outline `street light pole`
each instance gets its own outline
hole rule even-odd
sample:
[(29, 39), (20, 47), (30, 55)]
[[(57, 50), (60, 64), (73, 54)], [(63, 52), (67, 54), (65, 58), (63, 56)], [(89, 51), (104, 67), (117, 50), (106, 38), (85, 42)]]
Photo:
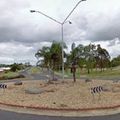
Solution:
[[(32, 10), (29, 11), (32, 13), (36, 12), (39, 13), (44, 16), (48, 18), (61, 25), (61, 32), (62, 46), (62, 71), (63, 81), (64, 79), (64, 39), (63, 28), (64, 24), (68, 21), (67, 20), (76, 8), (82, 1), (87, 1), (85, 0), (80, 0), (75, 6), (64, 20), (63, 22), (60, 22), (53, 18), (47, 15), (40, 11)], [(71, 24), (70, 20), (69, 23), (70, 24)]]
[(65, 24), (61, 24), (61, 30), (62, 42), (62, 78), (64, 81), (64, 40), (63, 35), (64, 37), (63, 32), (63, 25)]

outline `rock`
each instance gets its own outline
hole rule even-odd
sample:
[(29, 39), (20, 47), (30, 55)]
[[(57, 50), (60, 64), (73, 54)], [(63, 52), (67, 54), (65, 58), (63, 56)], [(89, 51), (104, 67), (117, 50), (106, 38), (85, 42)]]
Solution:
[(120, 81), (118, 80), (113, 80), (113, 83), (118, 83)]
[(58, 81), (58, 78), (54, 77), (55, 78), (51, 78), (50, 81)]
[(18, 81), (13, 84), (15, 85), (22, 85), (23, 84), (22, 81)]
[(88, 82), (92, 82), (92, 79), (91, 81), (88, 77), (87, 79), (85, 79), (86, 84)]
[(51, 80), (53, 81), (57, 81), (59, 80), (55, 77)]
[(44, 92), (45, 92), (45, 90), (37, 88), (29, 88), (25, 90), (25, 93), (32, 94), (40, 94)]

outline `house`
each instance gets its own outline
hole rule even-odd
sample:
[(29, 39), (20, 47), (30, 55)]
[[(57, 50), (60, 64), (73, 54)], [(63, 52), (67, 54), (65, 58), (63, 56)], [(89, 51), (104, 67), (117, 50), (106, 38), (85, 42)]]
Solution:
[(0, 72), (2, 72), (7, 71), (11, 69), (10, 67), (0, 67)]

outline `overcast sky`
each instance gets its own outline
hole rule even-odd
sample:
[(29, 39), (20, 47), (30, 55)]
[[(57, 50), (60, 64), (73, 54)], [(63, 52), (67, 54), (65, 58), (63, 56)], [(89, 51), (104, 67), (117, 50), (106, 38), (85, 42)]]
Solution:
[[(61, 22), (63, 22), (69, 13), (78, 2), (80, 0), (0, 0), (0, 64), (5, 63), (9, 64), (15, 62), (31, 62), (33, 65), (36, 61), (34, 55), (38, 49), (45, 45), (50, 45), (53, 40), (57, 41), (61, 41), (61, 26), (53, 21), (38, 13), (30, 13), (29, 10), (33, 9), (38, 10), (48, 15)], [(81, 2), (69, 18), (72, 24), (66, 23), (64, 25), (64, 40), (69, 47), (73, 41), (77, 44), (83, 44), (85, 45), (90, 43), (101, 44), (102, 47), (107, 49), (112, 57), (114, 57), (120, 54), (120, 0), (86, 0), (88, 1)]]

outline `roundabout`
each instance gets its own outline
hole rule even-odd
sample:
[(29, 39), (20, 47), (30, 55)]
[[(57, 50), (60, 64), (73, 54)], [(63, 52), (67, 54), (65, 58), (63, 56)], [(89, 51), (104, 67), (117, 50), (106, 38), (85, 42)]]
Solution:
[[(13, 112), (19, 111), (23, 113), (36, 114), (40, 115), (59, 116), (93, 116), (108, 115), (113, 114), (120, 113), (120, 103), (119, 98), (120, 94), (119, 89), (119, 83), (113, 83), (112, 81), (106, 80), (94, 80), (90, 82), (86, 83), (86, 82), (82, 80), (78, 80), (76, 81), (78, 82), (74, 83), (70, 80), (60, 81), (54, 81), (50, 82), (46, 81), (40, 81), (36, 80), (38, 81), (25, 81), (21, 82), (24, 84), (20, 85), (15, 85), (14, 82), (6, 83), (8, 87), (8, 88), (3, 91), (1, 90), (0, 92), (1, 96), (0, 101), (1, 109), (6, 110), (15, 111)], [(97, 85), (101, 85), (105, 87), (106, 89), (107, 90), (102, 93), (101, 94), (101, 98), (99, 101), (99, 96), (98, 94), (94, 96), (94, 100), (90, 92), (90, 88)]]

